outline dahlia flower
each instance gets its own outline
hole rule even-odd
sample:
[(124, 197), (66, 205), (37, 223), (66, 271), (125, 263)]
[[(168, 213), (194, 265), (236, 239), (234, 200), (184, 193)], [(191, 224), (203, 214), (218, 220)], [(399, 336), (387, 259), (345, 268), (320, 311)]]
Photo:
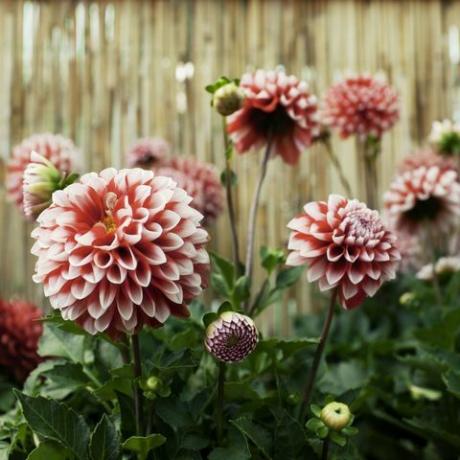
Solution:
[(419, 279), (428, 281), (433, 280), (435, 275), (441, 277), (455, 273), (460, 271), (460, 256), (446, 256), (438, 259), (434, 265), (431, 263), (424, 266), (417, 272), (416, 277)]
[(458, 171), (457, 165), (453, 159), (438, 155), (433, 150), (427, 149), (420, 149), (408, 155), (403, 159), (398, 168), (398, 172), (402, 173), (406, 171), (411, 171), (422, 166), (426, 167), (437, 166), (443, 171), (452, 170)]
[(150, 138), (146, 137), (137, 140), (131, 147), (126, 154), (127, 164), (129, 168), (140, 167), (150, 169), (155, 166), (159, 166), (167, 159), (170, 154), (171, 149), (169, 143), (163, 139), (158, 137)]
[(349, 200), (338, 195), (330, 195), (327, 202), (310, 202), (304, 206), (304, 213), (289, 222), (288, 227), (292, 230), (288, 246), (291, 251), (287, 259), (287, 265), (298, 266), (306, 263), (309, 267), (308, 278), (309, 282), (318, 281), (321, 291), (336, 288), (341, 305), (346, 309), (351, 309), (361, 304), (367, 296), (373, 296), (385, 280), (394, 278), (400, 254), (395, 244), (395, 236), (386, 229), (377, 211), (371, 210), (363, 203), (356, 200)]
[(400, 231), (416, 234), (427, 224), (435, 230), (448, 230), (455, 222), (460, 213), (460, 185), (457, 171), (448, 164), (432, 164), (431, 160), (425, 163), (419, 162), (414, 163), (413, 167), (407, 166), (395, 177), (384, 197), (384, 205), (389, 219), (393, 227)]
[(418, 236), (389, 227), (396, 237), (396, 244), (401, 256), (401, 260), (398, 268), (400, 272), (405, 273), (411, 272), (417, 270), (423, 264), (424, 252)]
[(258, 70), (254, 73), (243, 75), (239, 86), (244, 90), (245, 96), (243, 107), (228, 118), (228, 131), (238, 152), (243, 153), (255, 148), (259, 148), (271, 142), (271, 153), (280, 155), (287, 164), (296, 164), (303, 149), (309, 147), (320, 132), (317, 109), (317, 98), (310, 93), (307, 82), (300, 81), (294, 76), (289, 76), (281, 71), (270, 71)]
[(46, 133), (44, 134), (36, 134), (24, 140), (18, 145), (13, 148), (12, 156), (7, 165), (7, 177), (6, 181), (7, 193), (10, 200), (16, 203), (19, 209), (23, 210), (23, 176), (26, 168), (30, 161), (31, 153), (34, 151), (48, 160), (62, 173), (68, 173), (76, 169), (79, 152), (72, 141), (60, 135)]
[(224, 198), (223, 189), (218, 175), (214, 168), (211, 164), (205, 163), (191, 157), (186, 158), (177, 156), (172, 158), (161, 167), (156, 170), (156, 174), (170, 177), (193, 198), (191, 205), (201, 213), (204, 217), (203, 224), (208, 225), (214, 222), (224, 208)]
[(26, 216), (32, 218), (36, 218), (45, 209), (51, 204), (51, 197), (53, 192), (64, 188), (74, 182), (79, 176), (75, 174), (68, 175), (59, 171), (50, 161), (35, 152), (32, 152), (30, 162), (27, 166), (24, 173), (23, 198), (23, 209)]
[(74, 320), (90, 333), (105, 332), (115, 338), (122, 333), (135, 333), (145, 324), (154, 327), (163, 324), (170, 315), (186, 317), (189, 313), (186, 305), (201, 292), (205, 285), (209, 266), (209, 258), (204, 246), (209, 236), (199, 223), (203, 216), (189, 205), (192, 199), (183, 189), (177, 187), (172, 179), (155, 175), (152, 171), (138, 169), (118, 171), (110, 167), (98, 174), (90, 173), (82, 176), (79, 183), (75, 183), (53, 194), (51, 206), (40, 214), (38, 220), (39, 226), (31, 233), (35, 241), (31, 252), (38, 257), (33, 278), (35, 282), (44, 284), (44, 291), (54, 309), (59, 309), (64, 320)]
[(352, 135), (357, 135), (363, 138), (370, 136), (379, 137), (393, 126), (399, 118), (399, 101), (397, 92), (386, 83), (370, 75), (361, 75), (347, 78), (329, 88), (324, 99), (321, 113), (323, 122), (333, 128), (337, 129), (342, 138), (346, 138)]
[(233, 82), (231, 82), (222, 86), (216, 90), (213, 96), (212, 104), (216, 111), (223, 116), (228, 116), (240, 109), (243, 103), (244, 99), (244, 91)]
[(433, 122), (431, 132), (429, 138), (430, 142), (439, 153), (449, 155), (460, 154), (460, 125), (451, 121), (446, 119), (447, 120)]
[(0, 300), (0, 341), (2, 349), (0, 356), (0, 365), (18, 381), (23, 382), (34, 368), (40, 363), (41, 359), (38, 354), (38, 343), (42, 333), (42, 325), (40, 319), (42, 315), (42, 311), (31, 303), (19, 300), (8, 302)]
[(209, 325), (206, 331), (205, 346), (208, 352), (221, 362), (237, 362), (243, 360), (253, 351), (257, 344), (258, 340), (258, 334), (254, 323), (251, 318), (245, 315), (230, 311), (221, 314), (220, 317)]

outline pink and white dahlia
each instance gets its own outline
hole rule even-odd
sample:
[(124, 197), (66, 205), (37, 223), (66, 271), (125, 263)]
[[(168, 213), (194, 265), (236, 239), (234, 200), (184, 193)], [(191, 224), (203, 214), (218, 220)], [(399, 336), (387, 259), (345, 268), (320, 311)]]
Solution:
[(445, 156), (441, 156), (429, 149), (420, 149), (406, 156), (400, 164), (398, 168), (398, 172), (411, 171), (419, 167), (430, 167), (434, 166), (439, 167), (441, 171), (453, 170), (458, 171), (457, 165), (453, 159)]
[(346, 138), (352, 135), (357, 135), (363, 138), (370, 136), (381, 137), (383, 133), (391, 128), (398, 120), (400, 111), (398, 93), (385, 82), (369, 75), (360, 75), (353, 77), (349, 77), (331, 86), (324, 97), (322, 109), (322, 122), (337, 130), (342, 138)]
[(320, 290), (337, 289), (340, 303), (346, 309), (357, 307), (369, 296), (373, 296), (384, 281), (394, 278), (400, 255), (395, 243), (396, 238), (384, 225), (377, 211), (368, 209), (365, 204), (355, 200), (349, 200), (338, 195), (330, 195), (328, 201), (310, 202), (304, 206), (304, 213), (289, 222), (288, 227), (292, 230), (288, 246), (291, 251), (287, 259), (287, 264), (293, 266), (305, 264), (309, 265), (308, 278), (309, 282), (319, 281)]
[(6, 181), (7, 193), (10, 200), (16, 203), (17, 207), (23, 210), (23, 184), (24, 172), (27, 166), (30, 162), (31, 153), (34, 151), (48, 160), (62, 173), (69, 173), (75, 169), (79, 154), (77, 149), (71, 140), (60, 135), (56, 135), (48, 133), (36, 134), (24, 140), (18, 145), (13, 148), (12, 155), (7, 165), (7, 177)]
[(193, 198), (191, 205), (201, 213), (204, 217), (203, 224), (208, 225), (213, 223), (221, 213), (224, 207), (224, 198), (223, 189), (218, 175), (213, 165), (203, 162), (191, 157), (176, 157), (172, 158), (161, 167), (156, 170), (156, 174), (170, 177)]
[(52, 205), (38, 216), (39, 225), (31, 234), (36, 240), (31, 252), (38, 257), (33, 281), (44, 284), (44, 291), (54, 309), (58, 309), (65, 320), (74, 320), (90, 333), (105, 332), (114, 338), (123, 333), (135, 333), (145, 324), (154, 327), (163, 324), (170, 315), (185, 317), (189, 315), (187, 304), (201, 292), (207, 281), (209, 258), (204, 246), (208, 239), (208, 233), (199, 225), (203, 215), (190, 206), (192, 198), (169, 178), (155, 175), (152, 171), (138, 169), (118, 171), (110, 167), (98, 174), (90, 173), (82, 176), (79, 182), (53, 194)]
[(283, 71), (273, 71), (257, 70), (256, 72), (243, 75), (239, 86), (244, 90), (245, 98), (242, 108), (228, 117), (228, 131), (239, 153), (244, 153), (252, 149), (260, 148), (270, 142), (272, 155), (279, 154), (287, 164), (296, 164), (303, 150), (311, 145), (320, 132), (320, 126), (318, 121), (317, 98), (309, 92), (308, 84), (292, 75), (288, 76)]
[(162, 138), (156, 137), (151, 138), (148, 137), (139, 139), (131, 146), (126, 155), (127, 166), (131, 168), (136, 167), (141, 167), (145, 169), (150, 169), (153, 167), (161, 165), (169, 156), (171, 151), (170, 144)]
[(397, 174), (384, 196), (384, 206), (391, 225), (399, 231), (404, 231), (417, 235), (422, 228), (429, 228), (446, 231), (454, 225), (460, 214), (460, 185), (457, 170), (447, 162), (433, 164), (430, 159), (425, 163), (418, 161), (411, 163), (406, 163), (401, 172)]

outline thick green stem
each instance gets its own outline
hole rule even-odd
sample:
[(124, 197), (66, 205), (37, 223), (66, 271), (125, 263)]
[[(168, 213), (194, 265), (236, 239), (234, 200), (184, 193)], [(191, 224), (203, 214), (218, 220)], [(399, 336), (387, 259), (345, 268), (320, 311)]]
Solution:
[(133, 363), (134, 379), (133, 385), (134, 405), (135, 416), (136, 432), (137, 436), (143, 436), (143, 398), (142, 391), (140, 387), (140, 380), (142, 376), (142, 368), (140, 352), (139, 339), (138, 334), (133, 334), (131, 338), (132, 354)]
[(224, 388), (226, 367), (225, 363), (219, 361), (218, 389), (217, 394), (217, 409), (216, 407), (217, 426), (218, 442), (220, 446), (223, 438), (224, 414)]
[(331, 295), (329, 307), (317, 348), (316, 349), (312, 365), (308, 375), (303, 398), (299, 413), (301, 422), (304, 420), (311, 397), (317, 373), (321, 360), (322, 355), (326, 344), (329, 332), (333, 317), (337, 295), (338, 292), (336, 287)]

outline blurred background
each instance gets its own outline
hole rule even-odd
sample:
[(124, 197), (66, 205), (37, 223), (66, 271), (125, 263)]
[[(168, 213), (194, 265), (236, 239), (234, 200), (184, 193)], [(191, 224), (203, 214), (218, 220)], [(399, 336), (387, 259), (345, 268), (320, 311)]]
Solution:
[[(460, 122), (459, 64), (460, 60), (460, 2), (437, 0), (374, 1), (346, 0), (274, 0), (78, 1), (65, 0), (47, 1), (0, 0), (0, 170), (4, 178), (4, 167), (14, 145), (33, 133), (50, 131), (71, 137), (81, 151), (82, 171), (99, 170), (107, 166), (123, 167), (125, 150), (137, 138), (143, 136), (162, 136), (171, 143), (175, 152), (198, 157), (223, 169), (224, 153), (220, 117), (213, 112), (204, 86), (221, 76), (238, 77), (245, 71), (282, 65), (286, 71), (308, 81), (318, 97), (342, 74), (367, 71), (383, 73), (401, 94), (402, 119), (383, 139), (383, 149), (379, 162), (379, 178), (382, 191), (387, 187), (399, 159), (418, 145), (423, 145), (434, 119), (451, 118)], [(262, 196), (261, 213), (258, 223), (258, 240), (271, 246), (284, 246), (288, 235), (286, 224), (305, 202), (314, 199), (325, 199), (330, 192), (342, 192), (339, 180), (323, 149), (316, 147), (305, 152), (298, 167), (293, 168), (283, 163), (279, 157), (271, 161)], [(25, 223), (18, 210), (6, 202), (3, 181), (0, 196), (0, 294), (1, 298), (18, 297), (42, 303), (41, 287), (34, 286), (31, 279), (35, 257), (30, 255), (32, 225)], [(238, 228), (243, 237), (259, 164), (258, 153), (236, 157)], [(263, 321), (266, 328), (275, 327), (281, 332), (288, 332), (290, 314), (317, 308), (317, 303), (306, 282), (301, 282)], [(363, 183), (356, 157), (355, 140), (339, 141), (334, 138), (336, 152), (358, 198), (363, 196)], [(227, 217), (225, 212), (212, 229), (211, 247), (230, 257), (231, 251)]]

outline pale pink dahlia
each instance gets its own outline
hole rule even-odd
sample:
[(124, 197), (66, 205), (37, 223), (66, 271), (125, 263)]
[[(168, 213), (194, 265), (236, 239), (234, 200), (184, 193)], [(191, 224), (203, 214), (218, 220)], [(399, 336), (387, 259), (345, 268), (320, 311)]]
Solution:
[(354, 77), (350, 77), (330, 87), (324, 99), (322, 109), (322, 121), (331, 127), (337, 129), (342, 138), (346, 138), (352, 135), (357, 135), (363, 138), (370, 136), (379, 137), (393, 126), (399, 118), (399, 101), (397, 92), (386, 83), (370, 75), (361, 75)]
[(243, 107), (228, 118), (228, 130), (238, 152), (244, 153), (252, 149), (259, 148), (265, 145), (270, 141), (272, 144), (271, 153), (280, 155), (287, 164), (296, 164), (302, 151), (311, 145), (320, 132), (320, 126), (318, 122), (317, 98), (310, 93), (307, 83), (298, 79), (294, 75), (289, 76), (281, 71), (273, 71), (257, 70), (256, 72), (243, 75), (239, 86), (244, 90), (245, 96)]
[(23, 205), (23, 178), (25, 170), (30, 161), (31, 153), (34, 151), (48, 160), (62, 173), (69, 173), (75, 169), (79, 153), (73, 142), (65, 137), (48, 133), (34, 135), (24, 140), (18, 145), (13, 148), (12, 155), (7, 165), (7, 173), (6, 186), (9, 199), (14, 202), (22, 211)]
[(212, 224), (220, 214), (224, 207), (224, 198), (223, 189), (218, 175), (215, 169), (211, 164), (205, 163), (191, 157), (178, 157), (176, 156), (167, 161), (164, 165), (156, 170), (156, 174), (170, 177), (193, 198), (191, 205), (201, 213), (204, 217), (203, 224), (206, 225)]
[(394, 179), (384, 197), (384, 206), (392, 226), (398, 230), (416, 234), (426, 225), (435, 230), (448, 230), (456, 221), (460, 213), (460, 185), (457, 171), (446, 162), (439, 164), (427, 160), (426, 165), (422, 162), (408, 163)]
[(420, 149), (406, 156), (400, 164), (398, 168), (398, 172), (411, 171), (422, 166), (426, 167), (437, 166), (443, 171), (452, 170), (458, 170), (455, 160), (449, 157), (439, 155), (432, 150), (428, 149)]
[(141, 167), (147, 169), (160, 165), (167, 159), (170, 154), (171, 149), (169, 143), (163, 139), (158, 137), (151, 138), (147, 137), (139, 139), (131, 146), (126, 155), (127, 164), (129, 168), (136, 167)]
[(183, 189), (176, 187), (172, 179), (155, 175), (152, 171), (138, 169), (118, 171), (110, 167), (98, 174), (90, 173), (81, 177), (80, 181), (54, 193), (51, 206), (40, 214), (37, 227), (32, 234), (36, 241), (31, 252), (38, 257), (33, 281), (44, 284), (44, 293), (50, 300), (52, 307), (60, 310), (64, 319), (77, 321), (89, 333), (105, 332), (114, 338), (121, 333), (132, 333), (139, 330), (144, 324), (154, 327), (163, 324), (170, 314), (177, 316), (188, 316), (187, 304), (200, 293), (205, 285), (209, 266), (209, 258), (204, 246), (209, 236), (199, 223), (203, 216), (189, 205), (192, 199)]
[(386, 229), (377, 211), (371, 210), (363, 203), (356, 200), (349, 200), (338, 195), (330, 195), (327, 202), (311, 202), (305, 205), (303, 214), (293, 219), (287, 226), (292, 230), (288, 246), (291, 251), (287, 259), (287, 264), (294, 266), (305, 264), (309, 265), (308, 278), (309, 282), (318, 281), (321, 291), (337, 288), (339, 301), (344, 308), (348, 309), (356, 307), (362, 303), (367, 296), (373, 296), (384, 281), (394, 278), (400, 255), (395, 243), (396, 237)]

